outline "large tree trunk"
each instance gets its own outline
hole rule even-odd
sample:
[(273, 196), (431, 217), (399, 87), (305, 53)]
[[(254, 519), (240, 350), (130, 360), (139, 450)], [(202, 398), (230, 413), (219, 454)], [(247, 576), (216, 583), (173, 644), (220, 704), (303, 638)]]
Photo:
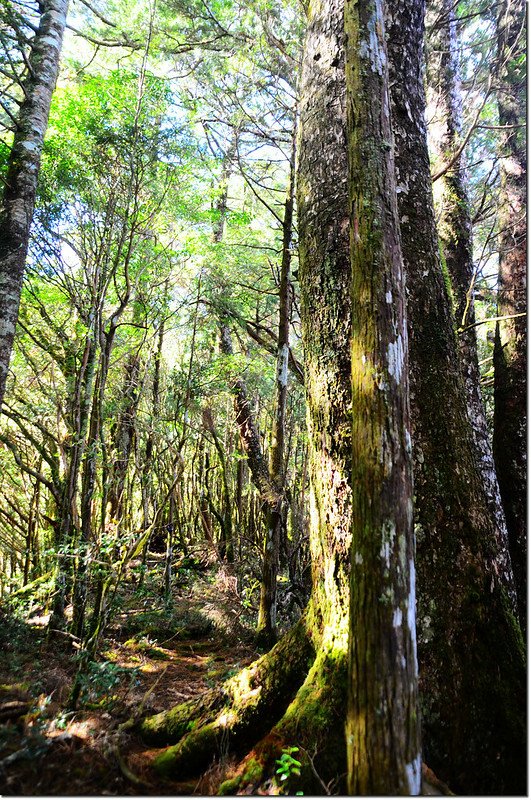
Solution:
[(420, 720), (417, 711), (417, 669), (415, 619), (415, 583), (411, 449), (408, 384), (408, 344), (405, 290), (397, 208), (383, 3), (372, 0), (346, 0), (345, 13), (349, 183), (351, 210), (352, 312), (352, 371), (353, 523), (347, 735), (349, 793), (356, 795), (419, 795), (421, 786)]
[[(309, 607), (298, 625), (254, 666), (241, 675), (244, 708), (256, 708), (252, 725), (227, 684), (210, 712), (207, 707), (213, 700), (206, 697), (193, 707), (180, 708), (143, 723), (144, 736), (158, 742), (181, 741), (160, 757), (160, 767), (177, 775), (189, 763), (196, 771), (220, 751), (222, 737), (234, 751), (258, 742), (234, 779), (221, 789), (230, 792), (255, 789), (274, 768), (283, 746), (296, 744), (314, 756), (313, 763), (323, 782), (346, 774), (345, 719), (349, 605), (349, 562), (351, 535), (351, 403), (349, 342), (351, 329), (349, 244), (343, 36), (343, 8), (341, 0), (326, 0), (312, 7), (302, 78), (300, 116), (301, 121), (298, 196), (301, 252), (302, 322), (306, 353), (310, 450), (311, 502), (310, 538), (312, 555), (313, 591)], [(306, 763), (296, 789), (323, 792), (301, 750), (301, 759)], [(270, 488), (268, 467), (260, 458), (252, 480), (263, 484), (265, 497)], [(241, 431), (249, 426), (246, 399), (236, 383)], [(195, 717), (200, 723), (191, 734), (182, 735)], [(290, 678), (283, 677), (282, 664), (290, 670)], [(171, 726), (171, 717), (179, 720), (179, 726)], [(340, 788), (344, 788), (344, 777), (339, 778)]]
[(507, 540), (507, 530), (485, 411), (481, 394), (474, 306), (474, 286), (476, 275), (473, 259), (473, 245), (464, 150), (456, 160), (461, 145), (462, 125), (462, 111), (458, 70), (458, 59), (455, 3), (451, 0), (443, 0), (442, 4), (433, 2), (428, 3), (427, 20), (429, 31), (427, 46), (427, 87), (431, 145), (436, 155), (434, 170), (436, 175), (442, 173), (435, 183), (434, 193), (438, 232), (442, 251), (442, 262), (451, 283), (459, 346), (459, 351), (467, 401), (467, 406), (479, 465), (487, 492), (489, 510), (495, 521), (501, 541)]
[(504, 1), (500, 6), (497, 21), (498, 56), (497, 93), (500, 125), (508, 128), (503, 132), (500, 165), (501, 183), (499, 201), (500, 256), (499, 265), (498, 316), (506, 318), (497, 322), (494, 352), (494, 430), (493, 445), (496, 467), (509, 535), (509, 543), (517, 589), (521, 619), (526, 620), (527, 598), (527, 484), (526, 479), (527, 457), (527, 389), (526, 262), (526, 182), (527, 172), (525, 126), (526, 120), (526, 91), (525, 66), (518, 62), (524, 56), (526, 36), (526, 7), (523, 0)]
[(56, 83), (63, 37), (69, 0), (43, 0), (40, 23), (33, 42), (28, 62), (28, 74), (24, 84), (24, 99), (20, 107), (14, 139), (9, 158), (7, 173), (0, 208), (0, 410), (3, 399), (10, 357), (17, 321), (30, 229), (32, 223), (43, 142), (47, 126), (52, 94)]
[(423, 2), (398, 0), (390, 6), (389, 49), (393, 122), (395, 134), (398, 201), (408, 291), (417, 542), (419, 654), (425, 760), (456, 791), (468, 793), (516, 793), (525, 792), (525, 673), (521, 633), (510, 604), (510, 571), (504, 542), (490, 513), (470, 428), (449, 299), (446, 292), (438, 249), (424, 117), (423, 56)]

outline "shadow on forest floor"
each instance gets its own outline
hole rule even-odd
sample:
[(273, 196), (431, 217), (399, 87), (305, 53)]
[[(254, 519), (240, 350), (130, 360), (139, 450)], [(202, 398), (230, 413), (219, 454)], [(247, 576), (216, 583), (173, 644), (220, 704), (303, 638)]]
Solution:
[(122, 607), (101, 646), (98, 660), (86, 676), (79, 710), (73, 713), (65, 710), (76, 669), (76, 655), (67, 636), (47, 642), (45, 632), (46, 616), (21, 619), (0, 615), (0, 793), (6, 795), (183, 795), (216, 793), (207, 773), (198, 781), (179, 783), (162, 780), (150, 766), (158, 751), (149, 748), (132, 732), (119, 728), (142, 709), (143, 713), (156, 713), (204, 692), (257, 657), (244, 616), (245, 613), (230, 578), (221, 571), (217, 576), (194, 576), (192, 583), (176, 592), (171, 612), (152, 593), (128, 589), (121, 599)]

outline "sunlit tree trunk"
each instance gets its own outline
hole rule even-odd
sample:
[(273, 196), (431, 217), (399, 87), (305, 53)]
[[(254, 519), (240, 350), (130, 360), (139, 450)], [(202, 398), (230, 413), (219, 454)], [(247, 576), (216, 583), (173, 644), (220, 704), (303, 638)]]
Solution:
[(497, 43), (498, 47), (496, 85), (500, 126), (503, 126), (500, 165), (501, 182), (498, 213), (500, 255), (499, 262), (498, 315), (505, 318), (497, 322), (494, 352), (494, 427), (493, 448), (502, 499), (506, 515), (510, 548), (517, 589), (521, 619), (525, 621), (527, 604), (527, 387), (526, 260), (526, 190), (527, 170), (525, 125), (526, 121), (526, 93), (525, 60), (526, 24), (526, 4), (521, 0), (504, 0), (499, 7), (497, 19)]
[(415, 495), (418, 579), (418, 638), (424, 757), (442, 780), (452, 780), (451, 789), (467, 793), (520, 793), (525, 789), (525, 678), (522, 637), (511, 604), (511, 577), (505, 548), (489, 509), (470, 426), (451, 309), (439, 257), (424, 116), (425, 104), (423, 80), (423, 3), (416, 0), (397, 0), (389, 6), (388, 48), (391, 72), (391, 92), (397, 175), (398, 202), (408, 297)]
[(415, 618), (415, 582), (411, 448), (408, 385), (408, 343), (405, 290), (396, 199), (383, 3), (378, 0), (347, 0), (345, 10), (347, 106), (347, 137), (351, 223), (352, 299), (352, 470), (352, 547), (347, 741), (349, 793), (356, 795), (419, 795), (421, 786), (420, 721), (417, 710), (417, 670)]
[(24, 99), (20, 107), (14, 139), (10, 154), (5, 182), (0, 203), (0, 410), (3, 399), (9, 363), (17, 321), (30, 229), (32, 223), (43, 142), (47, 126), (51, 100), (58, 74), (60, 56), (69, 0), (43, 0), (39, 26), (34, 38), (28, 62), (28, 74), (24, 83)]

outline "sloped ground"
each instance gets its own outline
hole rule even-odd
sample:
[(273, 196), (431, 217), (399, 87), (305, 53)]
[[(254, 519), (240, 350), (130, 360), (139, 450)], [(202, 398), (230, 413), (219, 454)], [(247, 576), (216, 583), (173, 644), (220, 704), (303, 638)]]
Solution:
[(67, 713), (65, 708), (76, 670), (75, 654), (67, 636), (47, 642), (45, 632), (46, 617), (34, 617), (25, 623), (5, 616), (0, 617), (0, 793), (6, 795), (182, 795), (215, 793), (216, 770), (214, 766), (198, 781), (183, 783), (164, 781), (150, 767), (157, 750), (148, 749), (131, 730), (130, 721), (141, 714), (161, 711), (201, 693), (258, 656), (252, 645), (251, 632), (232, 577), (221, 570), (216, 576), (193, 576), (191, 583), (176, 590), (171, 611), (149, 592), (129, 591), (100, 651), (100, 659), (86, 679), (79, 712)]

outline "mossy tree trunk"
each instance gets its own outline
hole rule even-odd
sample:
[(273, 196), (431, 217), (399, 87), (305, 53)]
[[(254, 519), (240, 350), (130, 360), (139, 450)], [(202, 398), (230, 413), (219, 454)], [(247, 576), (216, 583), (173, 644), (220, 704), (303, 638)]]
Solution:
[(476, 275), (473, 257), (473, 241), (464, 150), (456, 160), (462, 142), (462, 107), (460, 89), (455, 5), (452, 0), (443, 0), (442, 4), (432, 1), (427, 4), (427, 93), (430, 145), (436, 157), (433, 169), (435, 175), (441, 175), (434, 183), (434, 194), (437, 225), (443, 260), (451, 286), (461, 365), (467, 400), (467, 407), (477, 454), (477, 459), (487, 491), (489, 509), (496, 523), (500, 542), (507, 542), (507, 529), (494, 462), (490, 435), (481, 393), (475, 321), (474, 290)]
[[(347, 670), (351, 528), (351, 363), (349, 346), (351, 326), (350, 271), (343, 32), (343, 6), (341, 0), (324, 0), (313, 4), (310, 15), (301, 86), (298, 189), (301, 301), (308, 399), (310, 498), (310, 543), (312, 555), (312, 599), (300, 622), (263, 658), (241, 674), (241, 681), (250, 673), (254, 676), (247, 690), (235, 697), (228, 684), (220, 691), (143, 723), (144, 736), (157, 743), (179, 742), (159, 758), (161, 768), (176, 775), (183, 769), (199, 770), (226, 746), (237, 753), (256, 744), (235, 778), (221, 789), (228, 792), (256, 787), (273, 771), (284, 746), (299, 746), (311, 755), (321, 781), (334, 781), (345, 789), (346, 753), (344, 725), (347, 690)], [(292, 788), (323, 792), (307, 761), (305, 769)], [(236, 382), (234, 388), (240, 409), (239, 429), (251, 433), (245, 397)], [(269, 473), (263, 457), (252, 480), (264, 483), (264, 494), (269, 490)], [(289, 678), (282, 673), (289, 668)], [(180, 721), (173, 727), (172, 718)]]
[(525, 125), (526, 121), (526, 70), (524, 58), (526, 37), (526, 4), (521, 0), (505, 1), (499, 6), (497, 20), (497, 38), (498, 50), (496, 84), (500, 126), (507, 126), (502, 134), (500, 169), (501, 182), (498, 215), (500, 255), (499, 264), (498, 315), (506, 318), (497, 322), (494, 352), (494, 455), (509, 535), (509, 543), (518, 595), (521, 620), (526, 620), (527, 598), (527, 364), (526, 285), (526, 192), (527, 170)]
[(356, 795), (419, 795), (421, 786), (420, 721), (417, 711), (417, 671), (415, 616), (415, 582), (411, 448), (408, 383), (408, 343), (405, 290), (396, 198), (385, 31), (384, 4), (378, 0), (347, 0), (345, 8), (348, 158), (351, 213), (352, 310), (352, 373), (353, 519), (347, 736), (349, 793)]
[[(257, 676), (241, 696), (230, 695), (229, 686), (142, 724), (144, 734), (158, 742), (179, 741), (158, 759), (164, 770), (178, 774), (187, 766), (196, 771), (228, 748), (239, 752), (257, 742), (234, 779), (221, 789), (231, 792), (256, 789), (286, 744), (317, 752), (313, 762), (323, 782), (345, 774), (347, 765), (344, 727), (347, 675), (352, 498), (352, 412), (350, 340), (352, 327), (346, 129), (343, 7), (341, 0), (316, 0), (310, 7), (301, 86), (298, 200), (299, 213), (301, 306), (305, 352), (308, 407), (312, 574), (312, 598), (300, 625), (250, 669)], [(429, 747), (428, 758), (459, 788), (472, 791), (522, 790), (525, 730), (522, 721), (524, 678), (520, 632), (511, 615), (508, 587), (473, 448), (452, 317), (438, 254), (427, 152), (421, 62), (422, 55), (423, 7), (410, 1), (394, 3), (388, 45), (393, 44), (395, 66), (409, 92), (407, 101), (394, 89), (394, 110), (401, 124), (397, 127), (402, 233), (408, 239), (407, 276), (410, 283), (410, 352), (415, 414), (418, 554), (423, 646), (419, 653)], [(273, 700), (285, 682), (279, 668), (284, 658), (290, 662), (291, 690), (276, 704)], [(245, 710), (259, 698), (259, 715), (271, 731), (253, 727)], [(307, 647), (303, 661), (293, 649)], [(180, 721), (171, 731), (170, 718)]]
[(391, 91), (398, 189), (398, 203), (408, 295), (412, 406), (417, 537), (419, 660), (425, 761), (456, 791), (467, 793), (517, 793), (525, 791), (525, 673), (521, 633), (510, 603), (511, 586), (506, 554), (489, 508), (469, 422), (453, 317), (441, 266), (435, 222), (424, 116), (425, 104), (423, 80), (423, 2), (398, 0), (389, 6), (388, 44), (391, 73)]

